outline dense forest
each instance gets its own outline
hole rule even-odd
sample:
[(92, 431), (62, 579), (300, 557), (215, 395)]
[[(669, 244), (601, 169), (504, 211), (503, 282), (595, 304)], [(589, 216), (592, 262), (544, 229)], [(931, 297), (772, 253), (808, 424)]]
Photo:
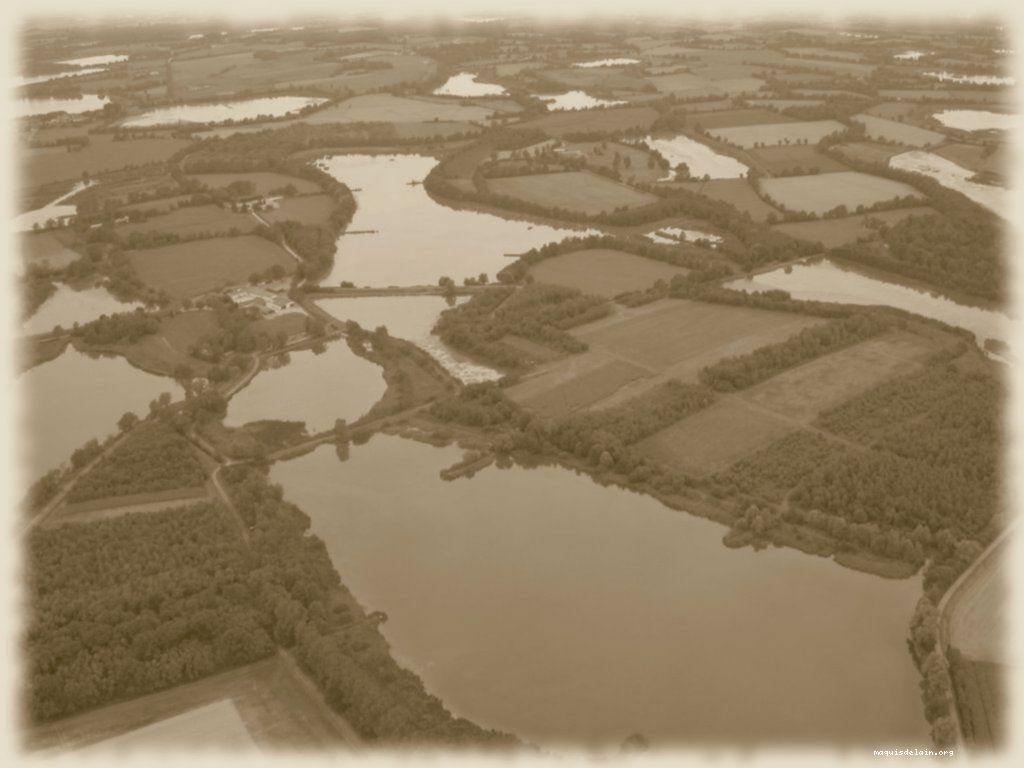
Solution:
[[(133, 430), (121, 444), (78, 481), (68, 495), (68, 501), (72, 502), (201, 486), (206, 482), (206, 473), (194, 449), (188, 440), (161, 420), (152, 420)], [(126, 414), (123, 425), (129, 428), (133, 424), (132, 414)]]

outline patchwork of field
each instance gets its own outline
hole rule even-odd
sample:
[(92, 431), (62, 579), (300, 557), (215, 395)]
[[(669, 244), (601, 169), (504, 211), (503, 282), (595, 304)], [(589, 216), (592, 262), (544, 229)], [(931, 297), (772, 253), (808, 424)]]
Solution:
[(630, 208), (643, 206), (658, 201), (657, 197), (596, 174), (584, 171), (557, 172), (491, 179), (486, 182), (492, 192), (551, 208), (561, 208), (584, 213), (589, 215), (607, 212), (623, 207)]
[(817, 151), (814, 145), (786, 145), (766, 147), (750, 150), (749, 154), (766, 170), (773, 175), (781, 175), (798, 171), (805, 173), (846, 171), (848, 167), (829, 156)]
[(167, 160), (178, 151), (189, 145), (189, 141), (183, 139), (165, 138), (137, 139), (114, 142), (112, 134), (92, 134), (88, 145), (79, 150), (70, 151), (64, 146), (35, 149), (21, 149), (18, 153), (18, 161), (22, 170), (21, 185), (25, 187), (36, 186), (64, 180), (80, 180), (83, 173), (90, 175), (116, 170), (128, 165), (138, 165)]
[(270, 222), (280, 222), (290, 220), (298, 221), (304, 224), (316, 224), (325, 222), (336, 208), (336, 204), (333, 198), (324, 194), (285, 198), (279, 200), (276, 208), (259, 212), (260, 217)]
[(865, 126), (867, 136), (872, 139), (888, 141), (912, 147), (928, 147), (942, 143), (946, 138), (944, 134), (900, 122), (866, 114), (860, 114), (850, 118)]
[(158, 215), (139, 223), (119, 225), (116, 229), (119, 235), (128, 240), (133, 234), (158, 233), (171, 234), (186, 237), (207, 233), (221, 235), (250, 233), (257, 223), (251, 214), (236, 212), (218, 205), (203, 205), (182, 207), (165, 214)]
[(212, 189), (225, 188), (233, 182), (240, 181), (250, 182), (254, 188), (254, 194), (265, 195), (276, 189), (280, 189), (289, 186), (294, 187), (297, 194), (306, 194), (317, 193), (321, 191), (320, 187), (313, 182), (284, 174), (268, 172), (244, 173), (194, 174), (189, 177)]
[(157, 739), (165, 749), (184, 744), (208, 748), (312, 749), (345, 747), (347, 725), (330, 710), (308, 680), (304, 679), (286, 654), (280, 653), (274, 657), (163, 691), (103, 707), (34, 727), (26, 733), (26, 747), (33, 752), (79, 749), (93, 744), (92, 752), (136, 746), (145, 735), (147, 747)]
[(585, 293), (610, 298), (626, 292), (648, 288), (659, 280), (669, 281), (677, 275), (685, 275), (688, 271), (659, 261), (612, 249), (588, 249), (568, 253), (542, 260), (531, 267), (530, 272), (537, 282), (555, 284), (577, 289)]
[(679, 186), (712, 199), (729, 203), (742, 212), (746, 212), (754, 221), (765, 222), (771, 214), (779, 215), (779, 211), (761, 198), (746, 179), (721, 179), (719, 180), (682, 182)]
[(833, 248), (855, 242), (861, 238), (873, 236), (874, 231), (869, 224), (873, 221), (879, 221), (890, 225), (911, 216), (922, 216), (936, 214), (934, 210), (925, 206), (919, 207), (903, 208), (831, 219), (823, 219), (799, 222), (789, 222), (772, 226), (772, 228), (795, 238), (813, 242), (819, 242), (826, 248)]
[(623, 107), (595, 110), (571, 111), (554, 112), (539, 118), (522, 122), (521, 127), (525, 129), (535, 128), (555, 137), (561, 137), (571, 134), (592, 131), (611, 131), (644, 130), (649, 129), (660, 115), (655, 109), (648, 107)]
[(762, 191), (787, 209), (818, 214), (823, 214), (842, 205), (852, 212), (858, 205), (869, 206), (896, 198), (908, 196), (919, 198), (924, 197), (909, 185), (885, 178), (852, 171), (779, 178), (766, 178), (759, 181)]
[(756, 144), (771, 145), (805, 142), (811, 144), (815, 144), (826, 136), (844, 130), (846, 126), (834, 120), (779, 122), (776, 115), (776, 122), (769, 124), (750, 125), (727, 128), (707, 129), (710, 135), (725, 142), (745, 148), (753, 148)]
[(668, 299), (631, 309), (617, 308), (614, 315), (571, 331), (590, 346), (586, 352), (566, 356), (542, 365), (533, 373), (506, 391), (511, 398), (529, 408), (537, 408), (547, 416), (563, 415), (580, 409), (610, 406), (639, 394), (670, 378), (696, 383), (700, 369), (724, 357), (743, 354), (765, 345), (783, 340), (803, 329), (821, 322), (819, 318), (750, 308)]
[(153, 288), (165, 290), (171, 296), (177, 298), (193, 297), (209, 291), (247, 282), (250, 275), (278, 264), (284, 267), (289, 273), (294, 270), (295, 262), (282, 248), (266, 239), (255, 235), (245, 235), (236, 237), (203, 239), (185, 243), (125, 252), (142, 281)]

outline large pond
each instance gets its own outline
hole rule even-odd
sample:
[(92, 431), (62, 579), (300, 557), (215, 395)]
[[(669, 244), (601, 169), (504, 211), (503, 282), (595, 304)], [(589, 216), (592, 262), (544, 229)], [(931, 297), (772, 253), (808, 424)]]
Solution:
[(20, 409), (23, 439), (19, 441), (22, 451), (21, 459), (29, 482), (67, 461), (73, 451), (92, 438), (102, 439), (117, 431), (116, 421), (128, 410), (141, 416), (147, 413), (150, 402), (165, 391), (178, 399), (182, 390), (173, 380), (143, 372), (119, 357), (91, 357), (70, 347), (54, 360), (35, 367), (20, 375), (18, 383), (24, 406)]
[(220, 123), (261, 118), (275, 118), (298, 112), (307, 107), (322, 103), (326, 100), (322, 98), (278, 96), (253, 99), (243, 101), (184, 105), (157, 109), (126, 120), (122, 124), (127, 127), (147, 127), (185, 123), (192, 124)]
[(926, 76), (931, 77), (944, 82), (964, 83), (976, 85), (1015, 85), (1015, 78), (1008, 76), (974, 75), (955, 74), (947, 71), (936, 72), (932, 71), (923, 73)]
[(638, 59), (632, 58), (606, 58), (604, 59), (594, 60), (583, 62), (575, 63), (574, 67), (585, 68), (612, 67), (633, 65), (641, 63)]
[(57, 290), (22, 325), (22, 333), (28, 335), (48, 333), (58, 325), (65, 329), (71, 329), (76, 322), (82, 325), (103, 315), (129, 311), (144, 305), (136, 302), (125, 303), (118, 300), (102, 286), (76, 290), (65, 284), (57, 284)]
[(26, 117), (61, 112), (69, 114), (78, 114), (90, 111), (102, 109), (110, 100), (105, 97), (101, 97), (97, 95), (84, 95), (79, 98), (22, 99), (13, 102), (13, 112), (19, 117)]
[(11, 223), (12, 230), (16, 232), (25, 232), (32, 231), (37, 225), (41, 228), (46, 226), (48, 221), (57, 222), (63, 217), (73, 216), (77, 214), (77, 205), (64, 202), (95, 183), (91, 181), (75, 183), (70, 191), (59, 197), (50, 203), (40, 208), (16, 216)]
[(472, 97), (501, 96), (507, 93), (504, 87), (498, 84), (478, 82), (476, 74), (463, 72), (452, 76), (443, 84), (434, 90), (432, 94), (441, 96)]
[(352, 188), (358, 205), (347, 233), (339, 239), (334, 268), (323, 284), (337, 285), (342, 281), (351, 281), (357, 286), (437, 285), (440, 276), (449, 276), (457, 282), (484, 273), (491, 277), (512, 261), (509, 256), (582, 232), (509, 220), (493, 215), (449, 208), (433, 201), (420, 184), (437, 162), (434, 158), (416, 155), (337, 155), (318, 161), (319, 166)]
[(871, 271), (839, 265), (826, 259), (809, 264), (795, 264), (788, 269), (782, 268), (728, 283), (726, 287), (747, 291), (782, 290), (789, 292), (795, 299), (867, 305), (883, 305), (897, 308), (968, 330), (975, 334), (980, 345), (988, 338), (1010, 343), (1012, 335), (1012, 322), (1008, 316), (1000, 312), (961, 304), (932, 291), (872, 276)]
[(594, 97), (581, 90), (571, 90), (565, 93), (554, 95), (538, 95), (537, 98), (546, 103), (549, 111), (573, 111), (615, 106), (627, 103), (621, 100), (611, 100)]
[(381, 368), (352, 352), (345, 340), (337, 340), (317, 349), (292, 351), (274, 360), (268, 369), (260, 371), (252, 381), (231, 398), (224, 424), (236, 427), (261, 420), (304, 421), (308, 433), (313, 434), (333, 428), (338, 418), (351, 422), (365, 415), (384, 393), (386, 386)]
[(722, 545), (722, 526), (665, 507), (649, 497), (595, 484), (590, 479), (559, 468), (483, 470), (470, 480), (441, 481), (438, 471), (460, 459), (462, 453), (379, 434), (340, 463), (333, 445), (272, 467), (270, 479), (283, 485), (286, 498), (306, 511), (346, 584), (366, 608), (389, 614), (382, 629), (398, 661), (420, 675), (428, 689), (456, 714), (551, 747), (567, 742), (614, 746), (639, 731), (657, 746), (673, 743), (923, 745), (928, 739), (914, 668), (905, 644), (909, 619), (921, 590), (920, 579), (893, 581), (848, 570), (829, 561), (790, 550), (730, 550)]
[(450, 373), (464, 383), (475, 383), (500, 379), (502, 374), (494, 369), (474, 363), (445, 345), (440, 338), (431, 332), (442, 311), (465, 301), (468, 297), (460, 297), (451, 305), (442, 297), (430, 296), (371, 297), (321, 299), (316, 302), (324, 310), (340, 321), (353, 320), (366, 330), (373, 330), (382, 326), (387, 328), (389, 335), (412, 342), (432, 356)]
[(915, 61), (927, 54), (923, 51), (915, 50), (909, 50), (904, 52), (893, 55), (893, 58), (899, 60), (910, 60)]
[(105, 54), (78, 58), (56, 62), (56, 63), (70, 66), (87, 67), (104, 66), (129, 60), (129, 56), (124, 54)]
[(1001, 187), (971, 181), (974, 173), (936, 154), (922, 150), (914, 150), (892, 156), (889, 162), (890, 166), (897, 169), (919, 173), (934, 179), (944, 186), (958, 192), (1002, 217), (1007, 219), (1009, 212), (1009, 192)]
[(675, 170), (681, 162), (689, 168), (689, 178), (700, 179), (706, 176), (712, 179), (737, 178), (744, 178), (748, 171), (748, 167), (734, 158), (716, 152), (706, 145), (683, 135), (658, 138), (648, 136), (644, 140), (647, 146), (656, 151), (668, 161), (670, 170), (664, 180), (679, 178)]
[(933, 115), (936, 120), (946, 127), (967, 131), (1004, 130), (1011, 130), (1021, 122), (1018, 115), (994, 112), (986, 110), (958, 110), (944, 110)]

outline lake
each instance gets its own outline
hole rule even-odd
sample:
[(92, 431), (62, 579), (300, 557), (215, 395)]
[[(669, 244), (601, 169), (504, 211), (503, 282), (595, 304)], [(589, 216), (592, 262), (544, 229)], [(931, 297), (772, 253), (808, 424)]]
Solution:
[(712, 179), (735, 178), (744, 178), (749, 170), (747, 166), (734, 158), (716, 152), (706, 145), (683, 135), (657, 138), (648, 136), (643, 141), (649, 148), (656, 151), (669, 162), (670, 169), (664, 180), (680, 178), (674, 170), (679, 163), (685, 163), (689, 170), (690, 178), (701, 179), (706, 175)]
[(945, 82), (966, 83), (978, 85), (1015, 85), (1015, 78), (1007, 76), (973, 75), (954, 74), (947, 71), (935, 72), (923, 72), (925, 76), (932, 77), (941, 81)]
[(576, 63), (573, 66), (581, 68), (591, 68), (603, 67), (626, 66), (640, 63), (639, 59), (631, 58), (606, 58), (604, 59), (594, 60)]
[(628, 103), (621, 100), (610, 100), (593, 97), (581, 90), (572, 90), (565, 93), (556, 95), (538, 95), (537, 98), (545, 102), (549, 111), (569, 111), (582, 110), (620, 105)]
[(77, 205), (64, 203), (69, 199), (80, 192), (97, 182), (91, 181), (76, 182), (71, 190), (43, 207), (23, 213), (15, 217), (10, 225), (14, 232), (25, 232), (32, 231), (37, 223), (40, 228), (45, 227), (48, 220), (58, 221), (62, 217), (77, 215)]
[(722, 544), (723, 526), (664, 507), (652, 498), (595, 484), (589, 478), (558, 468), (486, 468), (470, 480), (442, 481), (438, 472), (461, 458), (462, 452), (378, 434), (341, 463), (332, 445), (272, 466), (271, 479), (312, 518), (312, 531), (322, 539), (345, 584), (368, 610), (384, 610), (390, 619), (380, 627), (400, 664), (416, 672), (453, 713), (549, 747), (570, 743), (615, 747), (632, 732), (643, 733), (656, 747), (675, 743), (921, 745), (928, 741), (914, 668), (905, 644), (910, 616), (921, 591), (920, 578), (892, 581), (845, 569), (827, 560), (788, 550), (730, 550)]
[(55, 62), (64, 65), (82, 67), (88, 67), (105, 66), (114, 63), (124, 62), (129, 59), (129, 55), (119, 54), (105, 54), (71, 59)]
[(714, 249), (725, 240), (721, 236), (699, 230), (690, 229), (679, 227), (664, 227), (644, 235), (649, 239), (658, 243), (674, 245), (683, 242), (697, 243), (704, 240)]
[(183, 395), (180, 386), (171, 379), (150, 374), (133, 367), (121, 357), (92, 357), (69, 347), (56, 359), (28, 370), (17, 377), (23, 403), (20, 414), (24, 439), (20, 441), (21, 459), (29, 482), (67, 461), (73, 451), (92, 438), (102, 439), (117, 431), (117, 421), (128, 410), (142, 416), (148, 413), (149, 403), (163, 392), (169, 392), (177, 400)]
[(911, 60), (915, 61), (920, 59), (922, 56), (926, 55), (924, 51), (909, 50), (902, 53), (894, 54), (893, 57), (898, 60)]
[(260, 420), (304, 421), (309, 435), (333, 428), (337, 418), (352, 422), (366, 414), (384, 393), (386, 386), (381, 367), (353, 353), (345, 340), (334, 340), (318, 353), (310, 349), (287, 352), (287, 364), (260, 371), (251, 382), (231, 398), (224, 422), (226, 426), (238, 427)]
[(892, 156), (889, 161), (890, 167), (922, 174), (931, 177), (947, 188), (958, 192), (1004, 218), (1008, 218), (1009, 210), (1009, 192), (1001, 187), (978, 183), (970, 180), (974, 173), (936, 154), (922, 150), (914, 150)]
[(885, 305), (908, 311), (971, 331), (977, 338), (979, 345), (989, 338), (1011, 343), (1012, 322), (1008, 316), (1000, 312), (958, 303), (933, 291), (872, 276), (870, 271), (837, 264), (826, 259), (809, 264), (794, 264), (788, 273), (782, 268), (728, 283), (726, 287), (744, 291), (783, 290), (788, 292), (796, 299), (866, 305)]
[(448, 308), (465, 302), (469, 297), (458, 297), (451, 306), (442, 296), (398, 296), (386, 297), (369, 296), (353, 298), (330, 298), (317, 300), (317, 305), (340, 321), (353, 320), (366, 330), (373, 330), (384, 325), (391, 336), (410, 341), (433, 357), (451, 374), (465, 384), (497, 380), (503, 375), (494, 369), (474, 363), (464, 356), (446, 346), (439, 337), (431, 332), (441, 312)]
[(476, 80), (477, 75), (470, 73), (464, 72), (452, 76), (442, 85), (433, 91), (433, 95), (463, 97), (505, 96), (507, 92), (502, 85), (479, 82)]
[(1002, 130), (1011, 130), (1020, 123), (1020, 116), (983, 110), (957, 110), (944, 110), (933, 115), (933, 117), (946, 127), (967, 131)]
[(438, 162), (432, 157), (403, 154), (399, 155), (337, 155), (318, 161), (318, 166), (353, 189), (358, 207), (346, 234), (339, 238), (333, 271), (322, 283), (335, 286), (349, 280), (357, 286), (377, 287), (419, 285), (436, 285), (440, 276), (449, 276), (457, 282), (485, 273), (491, 278), (512, 261), (509, 256), (584, 232), (532, 224), (468, 210), (456, 210), (436, 203), (419, 184)]
[(13, 111), (17, 117), (26, 117), (61, 112), (69, 114), (78, 114), (94, 110), (102, 109), (110, 100), (105, 97), (101, 97), (97, 95), (84, 95), (78, 98), (21, 99), (13, 102)]
[(135, 127), (139, 128), (186, 123), (193, 124), (221, 123), (229, 121), (239, 121), (260, 118), (276, 118), (298, 112), (307, 107), (322, 103), (327, 99), (319, 98), (281, 96), (208, 104), (196, 104), (173, 106), (150, 111), (138, 116), (127, 119), (121, 124), (125, 127)]
[(56, 292), (42, 304), (34, 314), (22, 323), (21, 332), (26, 335), (49, 333), (57, 325), (70, 330), (76, 322), (84, 324), (105, 314), (109, 315), (133, 310), (144, 305), (137, 302), (124, 303), (118, 300), (102, 286), (96, 286), (77, 291), (66, 284), (58, 283)]

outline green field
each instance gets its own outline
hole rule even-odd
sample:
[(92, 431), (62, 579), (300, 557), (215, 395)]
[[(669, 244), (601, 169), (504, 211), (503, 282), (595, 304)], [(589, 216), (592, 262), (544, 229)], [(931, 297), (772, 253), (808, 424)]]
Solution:
[(765, 178), (760, 181), (762, 191), (787, 209), (819, 214), (823, 214), (842, 205), (852, 212), (860, 205), (868, 206), (901, 197), (908, 196), (923, 198), (921, 194), (907, 184), (885, 178), (858, 172), (842, 172), (780, 178)]
[(126, 252), (139, 277), (149, 286), (167, 291), (174, 298), (186, 298), (229, 286), (246, 283), (251, 273), (263, 271), (278, 263), (290, 272), (294, 270), (295, 261), (279, 246), (261, 237), (250, 235), (236, 237), (216, 238)]
[(558, 112), (523, 122), (522, 127), (539, 129), (554, 137), (560, 137), (575, 133), (584, 133), (591, 131), (648, 130), (659, 116), (657, 111), (649, 107), (621, 107), (623, 108)]
[(121, 237), (128, 241), (133, 234), (158, 233), (173, 234), (184, 238), (197, 235), (210, 234), (223, 235), (248, 233), (253, 230), (257, 223), (250, 213), (238, 213), (217, 205), (202, 205), (179, 208), (164, 214), (154, 216), (141, 223), (119, 225), (116, 230)]
[(844, 125), (834, 120), (780, 122), (776, 121), (772, 124), (744, 125), (735, 127), (706, 129), (708, 133), (715, 138), (740, 147), (750, 149), (757, 144), (774, 145), (804, 142), (815, 144), (826, 136), (844, 130)]
[(883, 222), (890, 225), (909, 217), (931, 215), (935, 214), (935, 210), (927, 207), (911, 207), (836, 218), (777, 224), (771, 227), (792, 237), (813, 242), (819, 242), (826, 248), (832, 248), (855, 242), (859, 239), (875, 236), (876, 230), (869, 226), (872, 221)]
[(236, 181), (247, 181), (253, 184), (254, 194), (265, 195), (275, 189), (279, 189), (290, 185), (294, 187), (297, 194), (313, 194), (322, 191), (318, 185), (310, 181), (278, 173), (266, 172), (246, 173), (196, 174), (189, 176), (210, 188), (223, 188)]
[(459, 121), (480, 122), (485, 121), (494, 114), (494, 110), (457, 100), (434, 99), (423, 97), (409, 98), (384, 93), (357, 96), (313, 113), (301, 121), (311, 124), (365, 122), (411, 123), (435, 121)]
[(532, 266), (529, 271), (537, 282), (550, 283), (578, 289), (584, 293), (611, 298), (622, 293), (647, 288), (659, 280), (670, 281), (674, 276), (686, 274), (686, 270), (658, 261), (615, 250), (603, 249), (589, 249), (564, 254), (543, 260)]
[(612, 211), (619, 208), (635, 208), (655, 202), (659, 199), (653, 195), (633, 189), (616, 181), (585, 171), (578, 171), (528, 175), (491, 179), (486, 182), (493, 193), (510, 197), (550, 208), (561, 208), (592, 215)]
[(771, 175), (799, 175), (817, 172), (834, 172), (848, 170), (848, 167), (831, 157), (820, 152), (812, 145), (779, 145), (750, 150), (749, 155)]
[(714, 129), (792, 123), (799, 123), (796, 119), (787, 117), (765, 109), (753, 108), (742, 108), (738, 109), (728, 109), (709, 112), (703, 112), (688, 119), (692, 124), (708, 131)]
[(739, 211), (747, 213), (754, 221), (765, 222), (770, 214), (780, 215), (778, 210), (761, 199), (746, 179), (720, 179), (718, 180), (682, 182), (679, 186), (712, 199), (726, 202), (736, 207)]
[(62, 268), (81, 257), (78, 253), (68, 248), (61, 239), (59, 232), (40, 232), (18, 235), (18, 248), (26, 265), (46, 264), (55, 269)]
[(270, 222), (279, 222), (289, 220), (294, 220), (306, 224), (320, 224), (326, 222), (336, 207), (336, 203), (332, 197), (323, 194), (280, 199), (276, 208), (259, 212), (260, 217)]
[(920, 148), (934, 146), (940, 144), (946, 140), (946, 136), (940, 133), (893, 120), (866, 114), (854, 115), (853, 120), (865, 126), (866, 135), (871, 139), (888, 141), (907, 146)]
[(22, 170), (21, 187), (32, 187), (64, 180), (80, 180), (83, 174), (93, 175), (103, 172), (116, 170), (128, 165), (137, 165), (168, 160), (173, 154), (189, 145), (188, 140), (167, 138), (140, 139), (125, 141), (113, 141), (112, 134), (91, 134), (89, 145), (78, 151), (69, 151), (64, 147), (19, 150), (17, 160)]

